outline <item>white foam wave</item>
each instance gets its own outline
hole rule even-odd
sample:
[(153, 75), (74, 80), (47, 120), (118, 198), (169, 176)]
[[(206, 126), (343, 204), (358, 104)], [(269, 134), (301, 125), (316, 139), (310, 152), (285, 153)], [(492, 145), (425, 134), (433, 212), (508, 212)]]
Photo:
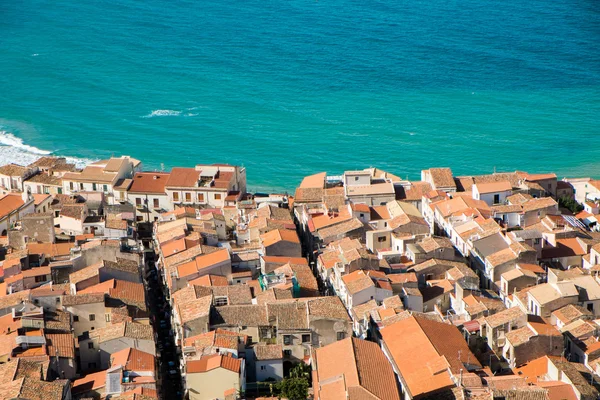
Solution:
[(154, 110), (149, 114), (144, 116), (144, 118), (160, 117), (169, 116), (177, 116), (181, 115), (181, 111), (176, 110), (164, 109), (160, 109), (158, 110)]
[(34, 53), (30, 56), (35, 57), (39, 56), (39, 54), (38, 53)]
[(11, 133), (4, 131), (0, 131), (0, 144), (17, 148), (21, 149), (29, 153), (43, 155), (48, 155), (52, 153), (50, 151), (42, 150), (35, 147), (24, 144), (22, 140)]
[[(27, 165), (33, 163), (42, 156), (50, 155), (54, 152), (40, 149), (36, 147), (24, 144), (22, 140), (11, 133), (4, 131), (0, 131), (0, 165), (15, 163), (21, 165)], [(94, 161), (90, 159), (73, 157), (65, 157), (67, 162), (74, 164), (79, 168), (81, 168)]]

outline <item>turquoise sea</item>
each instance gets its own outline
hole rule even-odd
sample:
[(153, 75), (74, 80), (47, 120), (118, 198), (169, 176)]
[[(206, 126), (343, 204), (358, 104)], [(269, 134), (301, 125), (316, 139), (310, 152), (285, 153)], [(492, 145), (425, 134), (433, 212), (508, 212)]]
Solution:
[(553, 171), (562, 176), (600, 176), (600, 8), (597, 0), (450, 0), (446, 1), (362, 0), (143, 0), (96, 1), (84, 0), (22, 0), (0, 2), (0, 162), (25, 162), (46, 152), (74, 157), (80, 162), (124, 153), (142, 160), (147, 170), (216, 162), (246, 165), (251, 189), (293, 189), (305, 175), (321, 171), (338, 174), (344, 170), (376, 166), (416, 180), (421, 169), (436, 166), (451, 166), (455, 174), (482, 173), (504, 170)]

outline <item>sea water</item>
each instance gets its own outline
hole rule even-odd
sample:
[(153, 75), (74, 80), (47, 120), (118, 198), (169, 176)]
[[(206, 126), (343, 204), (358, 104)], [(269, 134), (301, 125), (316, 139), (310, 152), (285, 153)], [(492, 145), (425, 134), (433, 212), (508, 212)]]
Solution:
[(434, 166), (450, 166), (456, 175), (515, 170), (554, 172), (562, 176), (600, 176), (600, 10), (596, 0), (505, 0), (421, 1), (339, 0), (174, 0), (128, 0), (110, 1), (25, 0), (2, 2), (0, 32), (0, 162), (26, 163), (46, 153), (68, 156), (82, 166), (91, 160), (124, 154), (140, 159), (148, 170), (217, 162), (246, 166), (250, 188), (257, 190), (292, 190), (305, 175), (323, 171), (336, 175), (346, 170), (375, 166), (405, 178), (418, 179), (420, 170)]

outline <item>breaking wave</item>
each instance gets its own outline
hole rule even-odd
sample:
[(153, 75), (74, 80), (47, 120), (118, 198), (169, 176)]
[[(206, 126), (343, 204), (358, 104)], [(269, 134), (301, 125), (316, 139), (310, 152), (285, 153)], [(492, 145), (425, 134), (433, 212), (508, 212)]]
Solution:
[(144, 116), (144, 118), (160, 117), (169, 116), (177, 116), (181, 115), (181, 111), (165, 109), (160, 109), (158, 110), (154, 110), (149, 114)]
[[(4, 131), (0, 131), (0, 165), (3, 165), (11, 163), (22, 165), (27, 165), (46, 155), (55, 155), (52, 151), (44, 150), (23, 143), (22, 139), (15, 136), (12, 133)], [(81, 168), (94, 161), (90, 159), (73, 157), (65, 157), (68, 163), (72, 163)]]
[(51, 151), (42, 150), (35, 147), (24, 144), (22, 140), (11, 133), (4, 131), (0, 131), (0, 144), (17, 148), (32, 154), (47, 155), (51, 154)]

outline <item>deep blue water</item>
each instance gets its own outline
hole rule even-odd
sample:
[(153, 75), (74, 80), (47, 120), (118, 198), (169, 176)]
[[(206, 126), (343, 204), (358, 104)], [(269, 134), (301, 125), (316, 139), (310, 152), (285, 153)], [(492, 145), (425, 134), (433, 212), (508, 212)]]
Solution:
[(113, 1), (20, 0), (0, 2), (0, 131), (0, 144), (0, 161), (23, 162), (41, 149), (85, 159), (127, 154), (141, 159), (149, 169), (213, 162), (225, 162), (246, 165), (251, 188), (293, 189), (304, 175), (324, 170), (336, 175), (344, 170), (376, 166), (416, 180), (421, 169), (436, 166), (451, 166), (455, 174), (480, 173), (504, 170), (555, 171), (561, 176), (600, 175), (600, 8), (597, 0), (413, 1), (318, 0), (204, 1), (127, 0)]

